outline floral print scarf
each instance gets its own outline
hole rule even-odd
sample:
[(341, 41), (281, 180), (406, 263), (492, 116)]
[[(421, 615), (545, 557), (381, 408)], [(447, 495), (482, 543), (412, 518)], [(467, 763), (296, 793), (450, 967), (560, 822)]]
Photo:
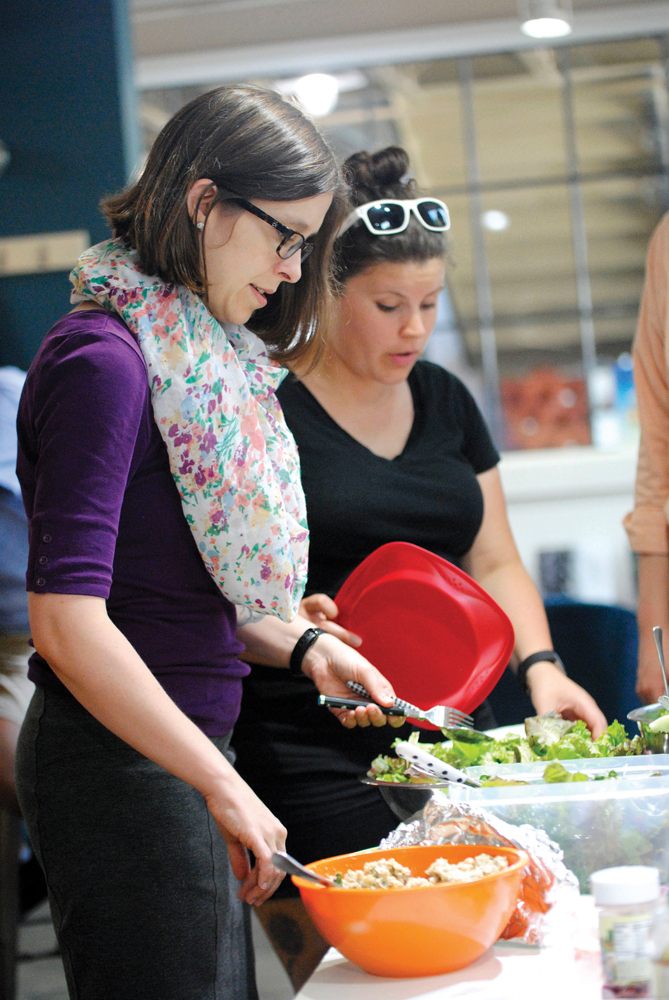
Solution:
[(269, 358), (260, 339), (244, 327), (218, 324), (196, 293), (142, 273), (133, 252), (119, 239), (109, 240), (91, 248), (82, 255), (71, 275), (73, 304), (93, 300), (120, 316), (138, 341), (147, 366), (154, 417), (167, 448), (171, 472), (176, 483), (184, 513), (206, 568), (223, 594), (236, 605), (291, 621), (296, 615), (307, 576), (308, 532), (296, 443), (286, 425), (275, 392), (287, 372)]

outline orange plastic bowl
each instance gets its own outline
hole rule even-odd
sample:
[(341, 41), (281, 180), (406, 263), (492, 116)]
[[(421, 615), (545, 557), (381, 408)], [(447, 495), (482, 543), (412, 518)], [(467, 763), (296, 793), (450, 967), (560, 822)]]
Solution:
[(293, 877), (308, 912), (321, 935), (350, 961), (372, 975), (391, 977), (419, 977), (443, 974), (463, 968), (474, 961), (499, 938), (511, 916), (519, 895), (524, 869), (530, 859), (525, 852), (509, 848), (465, 845), (431, 845), (349, 854), (312, 863), (306, 867), (331, 877), (352, 869), (360, 869), (371, 860), (393, 858), (410, 869), (413, 875), (422, 875), (434, 860), (444, 858), (453, 863), (481, 853), (507, 856), (509, 863), (507, 870), (470, 883), (439, 884), (426, 887), (379, 890), (322, 887), (298, 877)]

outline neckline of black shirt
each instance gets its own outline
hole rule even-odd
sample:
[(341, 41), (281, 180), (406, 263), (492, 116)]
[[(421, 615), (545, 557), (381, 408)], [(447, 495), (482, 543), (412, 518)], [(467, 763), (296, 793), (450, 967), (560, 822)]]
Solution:
[(416, 374), (416, 366), (420, 364), (420, 359), (412, 369), (407, 379), (413, 402), (414, 416), (410, 432), (401, 452), (392, 458), (388, 458), (377, 454), (347, 431), (336, 421), (303, 382), (292, 373), (288, 375), (286, 381), (290, 380), (290, 386), (300, 392), (304, 393), (308, 401), (323, 414), (327, 421), (342, 435), (356, 446), (374, 459), (384, 463), (397, 463), (402, 461), (410, 452), (417, 439), (419, 439), (422, 429), (424, 410), (419, 380)]

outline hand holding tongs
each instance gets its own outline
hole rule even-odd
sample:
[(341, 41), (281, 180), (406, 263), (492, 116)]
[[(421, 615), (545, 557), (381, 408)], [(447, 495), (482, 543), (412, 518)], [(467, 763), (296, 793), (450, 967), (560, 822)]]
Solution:
[[(413, 718), (425, 719), (440, 728), (473, 728), (473, 718), (469, 715), (451, 707), (439, 705), (426, 710), (421, 709), (397, 697), (394, 703), (393, 709), (402, 709), (400, 713), (394, 711), (390, 714), (400, 714)], [(354, 681), (348, 681), (347, 686), (356, 693), (372, 702), (371, 695), (362, 685)], [(386, 709), (380, 705), (385, 714)]]

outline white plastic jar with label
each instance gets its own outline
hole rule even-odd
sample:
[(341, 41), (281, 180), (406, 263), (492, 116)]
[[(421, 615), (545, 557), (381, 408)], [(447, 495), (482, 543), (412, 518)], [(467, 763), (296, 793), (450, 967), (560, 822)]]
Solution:
[(590, 875), (591, 890), (599, 910), (600, 942), (604, 975), (603, 997), (620, 998), (626, 997), (653, 998), (653, 925), (660, 897), (660, 878), (658, 869), (644, 866), (623, 866), (601, 870)]

